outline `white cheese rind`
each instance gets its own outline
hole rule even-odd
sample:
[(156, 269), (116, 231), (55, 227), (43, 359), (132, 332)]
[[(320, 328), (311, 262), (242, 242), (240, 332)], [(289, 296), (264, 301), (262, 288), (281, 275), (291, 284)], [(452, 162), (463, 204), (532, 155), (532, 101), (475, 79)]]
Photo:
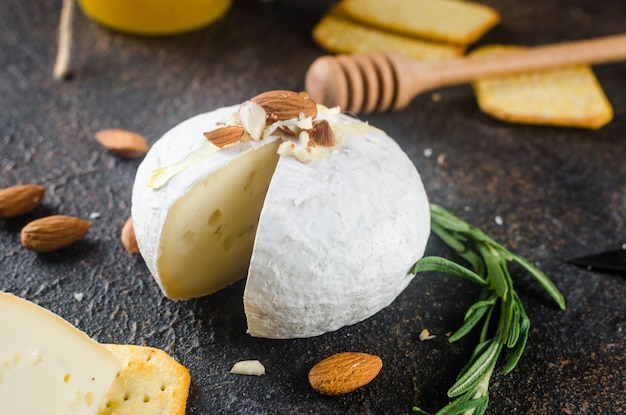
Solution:
[(428, 200), (418, 172), (408, 157), (395, 142), (380, 130), (364, 128), (362, 123), (346, 116), (328, 116), (336, 134), (342, 135), (343, 143), (338, 152), (325, 160), (304, 164), (292, 157), (280, 157), (267, 194), (261, 215), (244, 295), (244, 303), (249, 333), (253, 336), (275, 338), (311, 337), (331, 331), (363, 320), (390, 304), (412, 279), (409, 269), (423, 255), (430, 230), (430, 218)]
[(7, 293), (0, 292), (0, 387), (0, 412), (5, 414), (90, 415), (96, 414), (100, 402), (108, 392), (120, 367), (119, 361), (105, 348), (57, 315), (30, 302)]
[[(183, 280), (183, 276), (162, 274), (159, 262), (164, 245), (168, 241), (164, 239), (164, 233), (170, 212), (182, 198), (189, 194), (195, 186), (202, 186), (203, 181), (211, 182), (211, 175), (260, 148), (267, 145), (273, 145), (272, 140), (258, 141), (248, 141), (227, 147), (215, 152), (206, 151), (204, 157), (201, 152), (205, 151), (210, 145), (202, 133), (218, 128), (232, 121), (240, 106), (232, 106), (196, 116), (185, 121), (173, 128), (154, 144), (139, 167), (133, 188), (132, 203), (132, 214), (135, 234), (141, 254), (148, 268), (163, 292), (168, 298), (183, 299), (205, 295), (223, 287), (245, 276), (248, 258), (244, 264), (234, 268), (241, 268), (241, 275), (229, 278), (223, 277), (220, 281), (203, 283)], [(180, 166), (161, 187), (150, 186), (151, 177), (154, 173)], [(186, 242), (174, 240), (174, 249), (183, 249)], [(218, 245), (207, 249), (223, 250), (226, 240)], [(198, 228), (210, 221), (210, 214), (199, 224)], [(207, 187), (206, 197), (211, 198), (214, 192)], [(192, 214), (193, 207), (185, 210), (186, 214)], [(232, 236), (234, 240), (242, 232), (237, 232)], [(220, 203), (214, 198), (207, 203)], [(207, 278), (212, 273), (211, 269), (207, 269)], [(193, 258), (180, 264), (190, 263)], [(222, 209), (224, 215), (227, 209)], [(170, 264), (173, 269), (176, 264)], [(204, 207), (199, 204), (198, 209)], [(198, 254), (198, 261), (202, 260)]]
[[(423, 254), (430, 231), (430, 214), (427, 196), (415, 166), (394, 140), (381, 131), (335, 111), (322, 109), (317, 116), (329, 120), (339, 144), (333, 149), (317, 149), (306, 164), (307, 154), (280, 155), (266, 195), (255, 237), (243, 302), (251, 336), (274, 338), (312, 337), (364, 320), (390, 304), (412, 279), (410, 269)], [(166, 296), (179, 299), (205, 295), (206, 291), (193, 289), (184, 295), (174, 292), (162, 278), (159, 260), (163, 246), (163, 230), (176, 203), (200, 183), (266, 144), (269, 139), (240, 143), (187, 163), (160, 188), (149, 187), (151, 172), (182, 165), (207, 144), (202, 133), (233, 121), (240, 106), (232, 106), (194, 117), (173, 128), (154, 144), (139, 168), (133, 190), (132, 213), (138, 245), (148, 267)], [(306, 153), (306, 144), (295, 149)]]

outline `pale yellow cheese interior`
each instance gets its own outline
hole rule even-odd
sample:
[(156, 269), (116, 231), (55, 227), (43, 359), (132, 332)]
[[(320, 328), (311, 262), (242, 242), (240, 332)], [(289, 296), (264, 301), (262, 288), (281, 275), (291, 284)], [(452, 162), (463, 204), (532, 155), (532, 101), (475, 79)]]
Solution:
[(92, 415), (96, 414), (100, 402), (109, 390), (120, 367), (119, 361), (105, 348), (58, 316), (32, 303), (9, 294), (0, 292), (0, 392), (0, 414)]
[(170, 209), (163, 228), (158, 263), (161, 287), (169, 298), (184, 299), (206, 295), (219, 290), (245, 276), (251, 256), (258, 221), (268, 187), (278, 160), (277, 148), (280, 141), (274, 141), (233, 159), (228, 165), (221, 168), (196, 183), (187, 194), (178, 200)]

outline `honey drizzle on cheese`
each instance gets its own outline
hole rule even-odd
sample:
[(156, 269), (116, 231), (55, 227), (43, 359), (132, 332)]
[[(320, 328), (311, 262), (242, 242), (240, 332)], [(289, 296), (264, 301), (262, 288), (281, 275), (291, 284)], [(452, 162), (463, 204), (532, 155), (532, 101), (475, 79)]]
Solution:
[[(160, 168), (152, 172), (148, 179), (148, 187), (154, 190), (158, 190), (167, 184), (172, 178), (198, 163), (203, 161), (219, 150), (220, 148), (207, 142), (204, 146), (188, 154), (185, 158), (178, 162), (171, 165)], [(380, 129), (372, 126), (368, 123), (356, 120), (336, 122), (331, 122), (332, 128), (340, 146), (346, 136), (375, 132), (382, 133)], [(329, 109), (322, 106), (317, 106), (321, 113), (327, 113), (332, 115), (337, 109)]]
[(331, 125), (334, 133), (338, 136), (344, 137), (352, 135), (363, 135), (375, 132), (385, 134), (381, 130), (368, 124), (368, 123), (357, 120), (351, 121), (332, 122)]
[(157, 190), (166, 185), (172, 178), (198, 163), (203, 161), (219, 150), (219, 147), (207, 142), (200, 148), (188, 154), (185, 158), (178, 162), (171, 165), (160, 168), (152, 172), (148, 178), (148, 187), (152, 189)]

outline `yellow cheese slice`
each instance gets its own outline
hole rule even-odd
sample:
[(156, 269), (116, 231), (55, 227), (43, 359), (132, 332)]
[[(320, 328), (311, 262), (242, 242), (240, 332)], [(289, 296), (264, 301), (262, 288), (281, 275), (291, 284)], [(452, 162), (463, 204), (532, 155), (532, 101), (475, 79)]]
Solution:
[(0, 391), (0, 413), (16, 415), (38, 414), (55, 415), (96, 415), (100, 403), (109, 390), (121, 365), (111, 352), (60, 317), (28, 301), (7, 293), (0, 292)]

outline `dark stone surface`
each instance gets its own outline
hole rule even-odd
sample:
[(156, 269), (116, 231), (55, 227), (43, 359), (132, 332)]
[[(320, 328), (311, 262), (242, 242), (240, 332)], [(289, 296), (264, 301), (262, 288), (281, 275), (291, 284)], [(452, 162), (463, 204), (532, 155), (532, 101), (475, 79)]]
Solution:
[[(0, 222), (0, 289), (25, 297), (55, 312), (102, 342), (146, 344), (166, 350), (189, 368), (193, 378), (187, 414), (408, 414), (415, 403), (433, 412), (447, 402), (445, 393), (472, 348), (470, 340), (448, 345), (445, 334), (458, 328), (466, 308), (478, 293), (465, 283), (439, 275), (419, 275), (391, 306), (362, 323), (317, 338), (281, 341), (250, 338), (246, 333), (242, 302), (243, 281), (210, 297), (175, 303), (163, 298), (140, 258), (127, 255), (119, 242), (120, 229), (129, 213), (130, 191), (138, 161), (121, 160), (102, 150), (92, 137), (96, 129), (117, 127), (141, 132), (152, 143), (171, 126), (195, 114), (240, 101), (269, 89), (303, 89), (303, 76), (311, 60), (323, 53), (310, 40), (310, 30), (320, 15), (275, 3), (238, 2), (223, 20), (203, 30), (175, 37), (145, 38), (124, 35), (101, 28), (77, 11), (72, 78), (61, 83), (51, 78), (60, 1), (5, 1), (0, 9), (0, 187), (31, 182), (48, 188), (42, 206), (24, 217)], [(518, 368), (509, 376), (493, 375), (489, 414), (626, 414), (626, 278), (582, 270), (565, 264), (563, 259), (621, 245), (626, 239), (626, 64), (600, 66), (595, 71), (615, 110), (615, 120), (598, 131), (503, 124), (480, 113), (469, 86), (442, 89), (439, 103), (421, 95), (403, 112), (367, 116), (368, 121), (390, 132), (411, 157), (422, 174), (430, 199), (480, 227), (497, 240), (538, 264), (555, 282), (568, 300), (567, 311), (559, 311), (528, 276), (515, 272), (518, 289), (533, 324), (527, 350)], [(617, 33), (626, 29), (626, 2), (489, 0), (502, 13), (503, 22), (480, 41), (531, 45)], [(385, 361), (382, 372), (369, 386), (335, 399), (319, 396), (309, 388), (306, 375), (313, 363), (333, 353), (348, 350), (376, 353)], [(56, 253), (37, 255), (20, 247), (19, 230), (30, 219), (55, 213), (91, 218), (92, 228), (83, 241)], [(265, 377), (241, 377), (228, 374), (231, 364), (242, 359), (260, 359), (268, 369)], [(450, 252), (433, 238), (427, 253), (446, 256)], [(425, 327), (438, 337), (421, 343), (418, 336)], [(82, 301), (75, 300), (74, 293), (84, 293)]]

